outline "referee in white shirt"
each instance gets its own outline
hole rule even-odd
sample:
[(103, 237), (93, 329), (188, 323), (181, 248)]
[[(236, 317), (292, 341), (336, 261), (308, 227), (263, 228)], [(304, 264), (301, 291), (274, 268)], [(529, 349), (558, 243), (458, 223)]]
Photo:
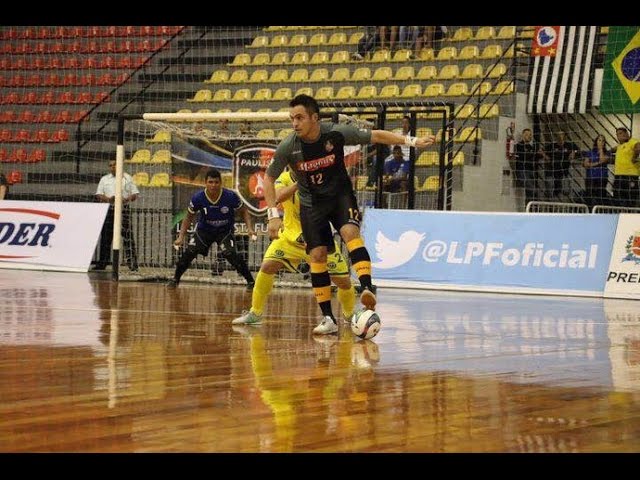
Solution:
[[(99, 202), (110, 204), (109, 208), (102, 231), (100, 240), (99, 259), (93, 270), (104, 270), (107, 264), (110, 263), (114, 218), (115, 184), (116, 160), (109, 161), (109, 166), (111, 173), (105, 175), (101, 178), (97, 188), (95, 196)], [(122, 212), (122, 235), (125, 259), (130, 270), (137, 271), (138, 267), (137, 255), (131, 225), (131, 217), (129, 204), (138, 198), (139, 191), (132, 178), (128, 173), (123, 173), (122, 186), (123, 209)]]

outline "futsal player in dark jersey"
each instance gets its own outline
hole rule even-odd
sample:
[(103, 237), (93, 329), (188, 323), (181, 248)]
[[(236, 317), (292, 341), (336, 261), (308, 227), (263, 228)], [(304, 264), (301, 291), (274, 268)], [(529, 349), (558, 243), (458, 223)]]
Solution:
[(237, 252), (234, 237), (234, 221), (236, 209), (242, 213), (251, 238), (256, 238), (251, 217), (248, 210), (243, 204), (238, 194), (231, 190), (222, 187), (221, 175), (218, 170), (212, 168), (207, 171), (205, 180), (206, 184), (205, 189), (194, 194), (189, 205), (186, 218), (182, 222), (180, 232), (173, 245), (179, 246), (183, 245), (187, 231), (199, 212), (199, 216), (192, 244), (187, 246), (177, 263), (174, 278), (169, 281), (168, 286), (174, 289), (178, 285), (182, 276), (198, 254), (206, 256), (214, 242), (218, 244), (223, 256), (246, 280), (248, 289), (252, 289), (254, 285), (254, 280), (245, 261)]
[(294, 132), (281, 141), (266, 172), (264, 183), (265, 200), (268, 206), (268, 227), (270, 238), (277, 238), (282, 222), (277, 209), (274, 182), (287, 165), (296, 172), (300, 202), (300, 219), (310, 258), (311, 277), (313, 289), (324, 318), (313, 332), (320, 334), (335, 333), (338, 329), (331, 307), (331, 295), (330, 278), (327, 267), (327, 253), (335, 250), (330, 223), (338, 231), (347, 246), (352, 264), (363, 288), (360, 301), (367, 309), (375, 309), (376, 298), (372, 290), (371, 260), (360, 233), (361, 215), (349, 176), (344, 163), (344, 146), (350, 145), (379, 143), (389, 145), (403, 144), (413, 147), (425, 147), (433, 144), (436, 138), (432, 135), (422, 138), (413, 137), (382, 130), (372, 130), (327, 122), (320, 122), (318, 102), (312, 97), (307, 95), (298, 95), (290, 103), (290, 117)]

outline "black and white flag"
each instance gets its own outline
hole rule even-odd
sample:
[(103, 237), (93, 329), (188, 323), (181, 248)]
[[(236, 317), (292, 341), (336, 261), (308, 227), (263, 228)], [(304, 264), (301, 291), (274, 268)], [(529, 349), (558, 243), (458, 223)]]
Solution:
[[(595, 45), (597, 26), (559, 26), (557, 50), (554, 56), (535, 56), (530, 76), (527, 109), (527, 113), (584, 113), (591, 108), (594, 71)], [(535, 49), (532, 49), (532, 55), (535, 55)], [(536, 29), (544, 34), (544, 30)], [(534, 38), (534, 44), (538, 39)]]

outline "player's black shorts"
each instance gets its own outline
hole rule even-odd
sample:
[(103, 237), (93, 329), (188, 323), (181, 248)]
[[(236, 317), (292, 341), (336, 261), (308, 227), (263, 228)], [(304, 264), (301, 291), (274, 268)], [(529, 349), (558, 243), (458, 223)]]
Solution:
[(319, 246), (326, 246), (330, 254), (335, 251), (335, 245), (330, 224), (331, 223), (338, 232), (344, 224), (352, 224), (360, 227), (362, 215), (358, 208), (356, 198), (352, 191), (349, 191), (327, 200), (319, 201), (317, 199), (312, 207), (300, 206), (300, 217), (303, 234), (307, 244), (306, 248), (307, 254), (312, 249)]
[(199, 254), (203, 256), (207, 256), (211, 246), (214, 242), (217, 243), (222, 251), (227, 250), (235, 251), (235, 241), (233, 233), (234, 232), (226, 230), (217, 232), (211, 232), (203, 230), (196, 230), (193, 239), (194, 244), (190, 246)]

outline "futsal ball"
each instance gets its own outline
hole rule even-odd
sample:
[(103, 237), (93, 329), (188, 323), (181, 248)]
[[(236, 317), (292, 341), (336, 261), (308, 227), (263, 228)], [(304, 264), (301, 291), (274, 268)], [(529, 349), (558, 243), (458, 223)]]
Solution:
[(356, 312), (353, 316), (351, 322), (351, 329), (356, 336), (363, 339), (370, 339), (376, 336), (381, 327), (381, 321), (379, 316), (375, 311), (366, 309)]

